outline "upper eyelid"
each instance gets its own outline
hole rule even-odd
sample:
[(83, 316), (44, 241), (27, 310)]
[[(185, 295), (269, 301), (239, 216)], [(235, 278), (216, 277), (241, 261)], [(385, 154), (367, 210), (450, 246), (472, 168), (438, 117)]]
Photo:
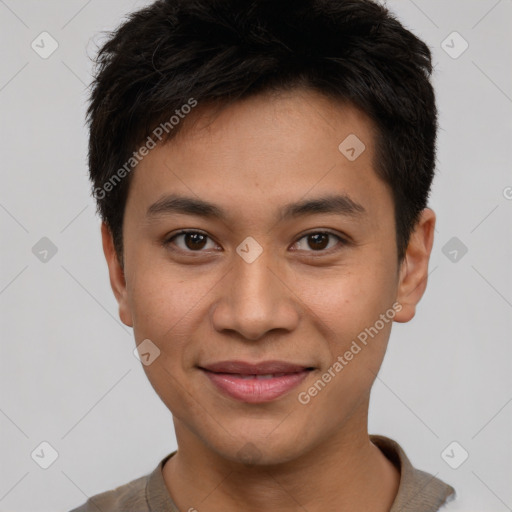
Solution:
[[(173, 240), (179, 236), (185, 235), (188, 234), (200, 234), (206, 237), (212, 241), (216, 244), (219, 245), (211, 236), (204, 232), (200, 230), (192, 229), (186, 230), (184, 229), (170, 236), (168, 236), (164, 239), (163, 244), (164, 246), (170, 244)], [(201, 250), (197, 251), (192, 251), (190, 250), (186, 252), (194, 252), (198, 253), (205, 252)]]

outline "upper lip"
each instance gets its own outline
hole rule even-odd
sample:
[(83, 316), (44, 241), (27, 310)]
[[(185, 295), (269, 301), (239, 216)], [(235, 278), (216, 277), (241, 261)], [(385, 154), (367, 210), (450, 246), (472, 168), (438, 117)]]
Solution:
[(223, 361), (209, 364), (199, 367), (202, 369), (217, 373), (228, 373), (246, 375), (256, 375), (280, 373), (294, 373), (306, 370), (307, 369), (312, 369), (312, 367), (298, 364), (289, 363), (284, 361), (272, 360), (258, 363), (250, 363), (242, 361)]

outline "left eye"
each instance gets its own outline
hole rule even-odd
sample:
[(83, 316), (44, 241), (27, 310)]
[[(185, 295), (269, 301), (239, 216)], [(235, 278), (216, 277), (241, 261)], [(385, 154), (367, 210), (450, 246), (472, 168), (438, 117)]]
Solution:
[[(305, 243), (309, 248), (315, 252), (322, 251), (330, 249), (340, 242), (343, 244), (344, 240), (339, 236), (329, 232), (313, 232), (305, 235), (294, 244), (300, 246), (301, 241), (305, 241)], [(334, 244), (329, 245), (329, 237), (336, 240)], [(304, 243), (303, 246), (298, 248), (300, 250), (308, 250), (308, 247), (304, 248)]]

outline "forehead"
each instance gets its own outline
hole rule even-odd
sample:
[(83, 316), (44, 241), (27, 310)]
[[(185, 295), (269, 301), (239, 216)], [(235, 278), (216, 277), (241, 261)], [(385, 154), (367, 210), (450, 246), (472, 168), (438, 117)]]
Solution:
[(280, 215), (291, 199), (296, 201), (333, 194), (343, 194), (356, 203), (374, 210), (378, 209), (380, 196), (388, 194), (387, 186), (377, 176), (374, 170), (374, 126), (368, 117), (353, 106), (331, 100), (315, 92), (302, 90), (276, 94), (259, 95), (230, 105), (219, 110), (200, 104), (183, 122), (183, 130), (166, 144), (157, 146), (138, 165), (134, 173), (127, 202), (137, 205), (140, 214), (145, 213), (158, 201), (171, 194), (186, 195), (212, 204), (222, 202), (238, 216), (244, 211), (250, 215), (279, 206)]
[(210, 151), (216, 148), (219, 153), (229, 148), (229, 154), (252, 153), (250, 149), (265, 147), (265, 153), (283, 154), (289, 159), (294, 153), (297, 159), (304, 155), (314, 155), (323, 149), (339, 151), (339, 144), (349, 135), (357, 136), (368, 149), (366, 156), (369, 160), (373, 155), (374, 124), (364, 112), (347, 102), (331, 99), (315, 91), (307, 89), (294, 89), (290, 91), (267, 92), (227, 105), (216, 107), (208, 105), (199, 105), (183, 122), (183, 129), (174, 140), (174, 145), (180, 144), (184, 148), (193, 146), (196, 151), (200, 145), (208, 145)]

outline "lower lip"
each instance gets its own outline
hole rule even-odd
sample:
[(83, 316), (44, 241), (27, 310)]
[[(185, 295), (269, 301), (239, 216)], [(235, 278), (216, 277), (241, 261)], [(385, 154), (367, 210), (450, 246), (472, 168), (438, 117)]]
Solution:
[(311, 370), (305, 370), (301, 372), (291, 373), (284, 376), (261, 379), (252, 378), (250, 379), (243, 379), (236, 374), (218, 373), (202, 370), (203, 372), (218, 389), (227, 395), (237, 400), (249, 403), (262, 403), (274, 400), (288, 392), (300, 384), (309, 374)]

